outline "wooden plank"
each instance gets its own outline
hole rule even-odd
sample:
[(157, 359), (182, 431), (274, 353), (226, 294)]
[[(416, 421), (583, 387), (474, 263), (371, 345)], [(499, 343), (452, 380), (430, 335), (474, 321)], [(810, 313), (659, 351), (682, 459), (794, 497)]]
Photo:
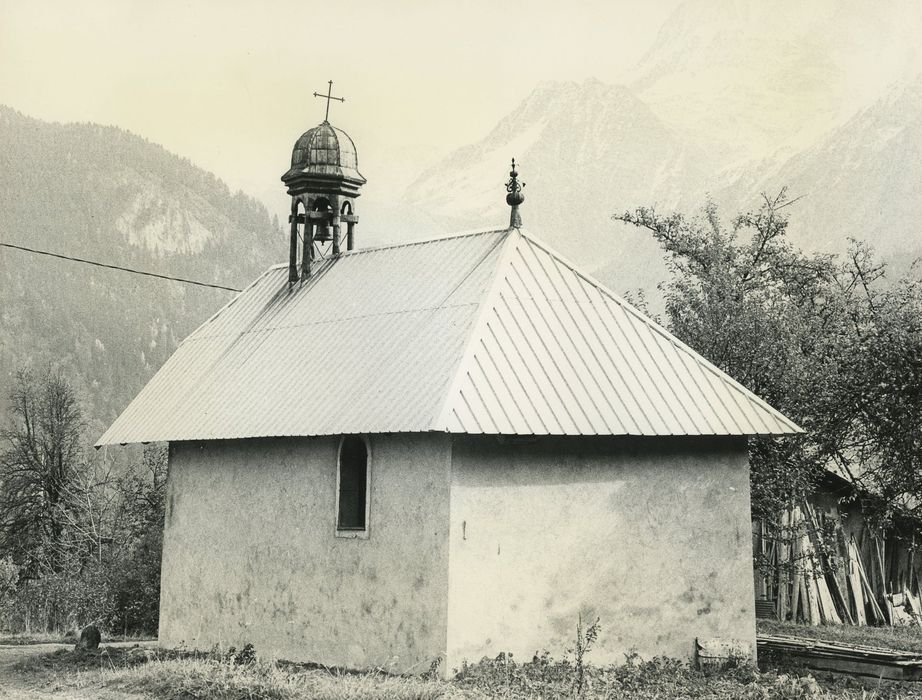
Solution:
[(778, 570), (777, 561), (777, 549), (776, 542), (772, 541), (769, 549), (768, 558), (770, 574), (768, 578), (767, 593), (767, 597), (773, 600), (777, 598), (777, 574)]
[(826, 576), (820, 571), (814, 571), (816, 588), (821, 603), (823, 622), (831, 624), (841, 624), (841, 620), (838, 614), (831, 594), (828, 585)]
[(855, 624), (854, 618), (852, 617), (848, 600), (839, 587), (838, 582), (833, 574), (827, 575), (827, 582), (831, 594), (842, 622), (846, 622), (853, 625)]
[(858, 572), (858, 563), (855, 558), (856, 554), (852, 541), (845, 542), (846, 549), (847, 571), (847, 584), (850, 594), (856, 623), (860, 626), (867, 624), (865, 609), (865, 603), (860, 576)]
[(878, 564), (875, 540), (869, 528), (864, 545), (867, 553), (866, 564), (866, 572), (868, 580), (874, 593), (874, 598), (877, 599), (879, 584), (881, 577), (877, 572)]
[[(793, 580), (791, 599), (789, 607), (791, 615), (791, 621), (796, 622), (798, 621), (798, 614), (801, 603), (801, 590), (803, 586), (802, 581), (799, 581), (800, 577), (795, 577)], [(806, 615), (802, 617), (806, 620)]]
[(859, 574), (855, 573), (848, 575), (847, 580), (855, 617), (856, 625), (863, 626), (867, 624), (864, 597), (862, 593), (862, 587)]
[(845, 532), (840, 521), (836, 525), (835, 541), (836, 555), (840, 563), (833, 574), (836, 580), (836, 584), (841, 594), (853, 625), (858, 623), (857, 622), (848, 592), (848, 584), (847, 577), (849, 572), (848, 561), (849, 563), (848, 545)]
[(805, 662), (806, 666), (812, 670), (837, 672), (872, 678), (897, 681), (910, 680), (906, 675), (904, 669), (870, 661), (862, 661), (850, 659), (842, 659), (819, 657), (807, 654), (792, 654)]
[(800, 508), (795, 506), (793, 513), (792, 523), (799, 530), (797, 539), (798, 557), (797, 564), (798, 580), (801, 587), (801, 601), (804, 612), (804, 620), (811, 625), (816, 625), (820, 623), (821, 619), (819, 608), (819, 602), (813, 582), (813, 569), (811, 556), (812, 550), (809, 544), (809, 539), (803, 529), (804, 520)]
[(838, 614), (831, 594), (828, 587), (827, 578), (823, 570), (821, 556), (813, 542), (814, 538), (819, 541), (818, 521), (810, 503), (805, 501), (803, 505), (804, 519), (807, 525), (807, 530), (804, 534), (805, 540), (804, 550), (809, 553), (809, 574), (816, 593), (820, 615), (820, 621), (831, 624), (841, 624), (841, 620)]
[(863, 646), (856, 646), (783, 636), (759, 635), (757, 639), (758, 649), (763, 652), (771, 652), (784, 655), (799, 661), (811, 669), (899, 681), (922, 681), (922, 655)]
[(825, 616), (825, 612), (822, 608), (824, 602), (818, 588), (818, 582), (812, 557), (813, 551), (808, 536), (805, 532), (802, 536), (801, 545), (803, 568), (803, 578), (805, 583), (807, 598), (809, 602), (810, 612), (809, 620), (810, 624), (816, 625), (822, 623)]
[(884, 544), (880, 537), (875, 536), (873, 540), (875, 555), (876, 553), (879, 576), (879, 582), (880, 587), (879, 594), (881, 597), (885, 597), (889, 591), (887, 587), (886, 581), (884, 564), (885, 560), (884, 553)]
[(874, 591), (868, 579), (861, 555), (853, 537), (851, 541), (858, 570), (868, 601), (875, 616), (875, 622), (888, 622), (878, 602)]
[(790, 522), (790, 510), (786, 508), (782, 514), (781, 519), (780, 539), (778, 544), (776, 568), (778, 572), (777, 612), (777, 620), (786, 621), (789, 609), (789, 592), (791, 576), (789, 554), (789, 546), (788, 542)]
[(842, 642), (837, 642), (787, 635), (778, 635), (758, 634), (759, 639), (769, 641), (775, 645), (784, 645), (794, 648), (807, 648), (818, 653), (826, 651), (834, 652), (845, 651), (868, 658), (876, 658), (896, 660), (922, 662), (922, 653), (908, 651), (894, 650), (890, 648)]
[(812, 625), (819, 625), (822, 621), (822, 615), (820, 609), (819, 597), (818, 597), (812, 576), (804, 576), (803, 582), (805, 589), (805, 593), (804, 600), (806, 601), (808, 610), (808, 622)]

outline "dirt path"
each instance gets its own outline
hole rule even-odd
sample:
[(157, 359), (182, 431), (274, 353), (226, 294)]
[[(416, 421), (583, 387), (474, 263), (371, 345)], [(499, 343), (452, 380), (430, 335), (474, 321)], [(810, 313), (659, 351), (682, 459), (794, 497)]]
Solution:
[(0, 698), (49, 698), (54, 696), (29, 688), (29, 677), (17, 674), (12, 670), (17, 663), (44, 654), (50, 653), (65, 646), (64, 644), (50, 644), (0, 646)]
[[(47, 678), (40, 678), (17, 672), (13, 668), (19, 663), (64, 648), (73, 648), (73, 644), (44, 643), (29, 645), (0, 645), (0, 697), (4, 700), (80, 700), (89, 699), (112, 700), (142, 697), (120, 693), (116, 693), (94, 689), (79, 690), (60, 686), (53, 682), (49, 683)], [(156, 642), (113, 642), (102, 646), (122, 647), (138, 644), (144, 646), (154, 646)]]

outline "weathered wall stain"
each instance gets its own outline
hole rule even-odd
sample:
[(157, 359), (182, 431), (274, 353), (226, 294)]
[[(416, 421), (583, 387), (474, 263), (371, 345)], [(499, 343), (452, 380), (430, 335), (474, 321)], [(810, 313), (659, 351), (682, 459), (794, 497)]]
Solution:
[[(452, 454), (451, 529), (448, 622), (448, 667), (506, 650), (527, 659), (538, 649), (560, 654), (573, 644), (577, 619), (582, 611), (585, 624), (600, 616), (603, 628), (592, 660), (619, 662), (634, 648), (646, 659), (658, 654), (687, 659), (692, 654), (695, 637), (732, 637), (755, 645), (751, 555), (747, 541), (739, 541), (737, 532), (749, 532), (750, 512), (746, 442), (740, 438), (613, 439), (609, 438), (545, 438), (531, 444), (499, 444), (494, 438), (455, 437)], [(496, 557), (496, 538), (502, 538), (502, 557)]]
[(369, 540), (334, 537), (337, 438), (274, 439), (172, 444), (168, 492), (176, 497), (165, 529), (160, 643), (206, 649), (215, 644), (237, 645), (252, 641), (259, 652), (275, 657), (360, 667), (383, 665), (400, 670), (431, 662), (446, 647), (449, 441), (445, 435), (372, 436), (372, 477)]

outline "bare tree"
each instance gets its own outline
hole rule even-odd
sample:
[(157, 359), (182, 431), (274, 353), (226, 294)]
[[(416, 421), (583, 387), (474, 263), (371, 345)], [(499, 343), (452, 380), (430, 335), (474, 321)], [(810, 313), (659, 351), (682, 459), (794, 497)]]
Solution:
[(59, 545), (64, 537), (68, 518), (63, 515), (70, 495), (79, 489), (77, 474), (82, 455), (81, 436), (83, 428), (80, 407), (74, 390), (59, 371), (49, 370), (39, 373), (24, 369), (17, 372), (10, 398), (10, 426), (0, 432), (0, 553), (10, 554), (18, 561), (23, 561), (29, 552), (41, 544)]

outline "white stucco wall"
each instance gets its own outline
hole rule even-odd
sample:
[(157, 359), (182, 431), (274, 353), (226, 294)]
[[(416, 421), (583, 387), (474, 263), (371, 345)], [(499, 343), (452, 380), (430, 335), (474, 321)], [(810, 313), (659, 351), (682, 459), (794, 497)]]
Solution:
[(385, 666), (398, 671), (423, 671), (446, 648), (449, 438), (438, 435), (371, 436), (371, 497), (368, 540), (335, 538), (337, 438), (271, 439), (171, 444), (163, 559), (160, 644), (205, 649), (217, 644), (228, 646), (253, 642), (258, 653), (273, 657), (355, 667)]
[(511, 650), (522, 661), (545, 648), (557, 656), (574, 643), (578, 613), (589, 622), (600, 616), (602, 631), (590, 661), (622, 662), (631, 649), (648, 659), (656, 655), (690, 658), (695, 637), (727, 637), (755, 644), (755, 628), (751, 552), (748, 462), (744, 438), (687, 438), (655, 439), (565, 438), (501, 444), (494, 438), (459, 437), (454, 440), (452, 457), (447, 669), (458, 668), (462, 661)]

